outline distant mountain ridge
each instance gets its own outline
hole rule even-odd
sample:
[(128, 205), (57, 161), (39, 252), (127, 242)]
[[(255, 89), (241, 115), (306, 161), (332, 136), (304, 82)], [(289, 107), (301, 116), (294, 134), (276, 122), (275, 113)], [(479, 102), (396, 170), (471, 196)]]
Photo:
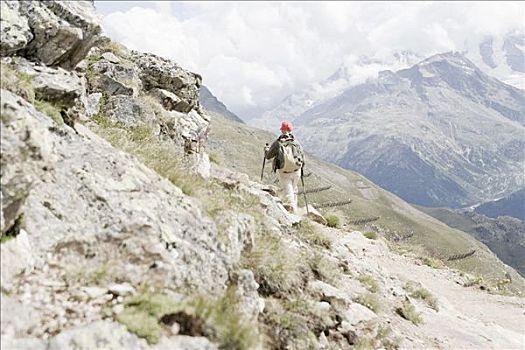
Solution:
[(476, 212), (492, 218), (496, 218), (500, 216), (510, 216), (525, 221), (525, 189), (515, 192), (510, 195), (495, 201), (488, 202), (476, 207), (475, 210)]
[(199, 102), (209, 111), (220, 114), (224, 116), (229, 119), (239, 122), (244, 123), (242, 119), (232, 112), (215, 96), (211, 92), (206, 86), (202, 85), (199, 90)]
[[(366, 77), (372, 77), (376, 72), (386, 69), (393, 69), (395, 70), (408, 67), (423, 58), (414, 53), (409, 51), (392, 52), (393, 53), (385, 58), (380, 59), (376, 58), (363, 57), (344, 63), (331, 75), (323, 81), (312, 83), (305, 88), (286, 97), (276, 106), (272, 109), (255, 118), (250, 120), (248, 124), (270, 131), (275, 130), (276, 128), (283, 119), (292, 121), (307, 110), (316, 106), (329, 99), (338, 95), (351, 86), (355, 85), (362, 80), (366, 80)], [(362, 71), (368, 72), (364, 77)]]
[(525, 276), (525, 222), (515, 218), (507, 216), (500, 216), (497, 218), (490, 218), (484, 215), (468, 210), (453, 210), (442, 208), (432, 208), (416, 207), (420, 210), (430, 215), (451, 227), (468, 233), (488, 246), (502, 261), (516, 269), (523, 276)]
[(523, 188), (524, 180), (523, 172), (525, 140), (525, 92), (486, 75), (461, 53), (447, 53), (433, 56), (409, 68), (395, 72), (381, 71), (377, 79), (349, 88), (341, 94), (308, 110), (295, 120), (296, 132), (307, 149), (316, 155), (347, 168), (358, 171), (383, 187), (412, 203), (428, 206), (440, 206), (459, 207), (490, 200)]

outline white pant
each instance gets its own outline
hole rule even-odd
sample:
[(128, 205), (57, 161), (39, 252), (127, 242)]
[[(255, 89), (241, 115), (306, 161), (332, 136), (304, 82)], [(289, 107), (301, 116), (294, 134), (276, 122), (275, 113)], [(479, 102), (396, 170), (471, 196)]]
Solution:
[(297, 194), (298, 190), (297, 190), (301, 172), (300, 169), (298, 171), (291, 173), (285, 173), (281, 170), (278, 170), (279, 180), (281, 187), (285, 197), (285, 203), (291, 206), (294, 213), (298, 212), (297, 211)]

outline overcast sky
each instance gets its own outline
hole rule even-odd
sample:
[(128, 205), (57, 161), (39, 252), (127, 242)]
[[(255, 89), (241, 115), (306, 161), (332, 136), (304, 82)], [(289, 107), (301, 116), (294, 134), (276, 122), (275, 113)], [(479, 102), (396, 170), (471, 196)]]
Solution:
[(205, 85), (233, 111), (245, 118), (272, 107), (289, 94), (309, 84), (326, 78), (338, 69), (342, 63), (363, 55), (381, 57), (397, 50), (411, 50), (422, 56), (454, 50), (463, 50), (467, 43), (477, 42), (486, 35), (500, 36), (511, 30), (522, 30), (525, 19), (525, 4), (518, 2), (255, 2), (187, 2), (151, 1), (147, 2), (95, 1), (96, 9), (103, 17), (103, 27), (107, 35), (133, 49), (155, 53), (173, 59), (185, 68), (201, 74)]

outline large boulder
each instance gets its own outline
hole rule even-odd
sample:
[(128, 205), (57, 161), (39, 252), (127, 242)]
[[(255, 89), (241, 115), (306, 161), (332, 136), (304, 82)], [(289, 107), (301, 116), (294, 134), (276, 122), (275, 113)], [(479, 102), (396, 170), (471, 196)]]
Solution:
[[(136, 97), (141, 89), (141, 82), (138, 75), (138, 70), (136, 66), (130, 62), (116, 63), (102, 57), (101, 55), (100, 61), (90, 64), (88, 68), (88, 79), (90, 92), (98, 92), (106, 94), (108, 96), (119, 95), (132, 96)], [(105, 53), (107, 57), (109, 53)]]
[(202, 80), (199, 75), (183, 69), (173, 61), (148, 53), (141, 53), (133, 51), (131, 58), (137, 65), (140, 70), (140, 77), (146, 89), (151, 90), (156, 88), (165, 90), (176, 95), (179, 100), (174, 103), (174, 109), (180, 112), (186, 113), (194, 109), (199, 108), (199, 88)]
[[(1, 190), (0, 231), (3, 235), (12, 227), (23, 211), (23, 207), (33, 185), (42, 175), (46, 170), (50, 169), (56, 158), (53, 154), (54, 144), (45, 135), (45, 126), (52, 127), (52, 120), (43, 114), (35, 112), (34, 108), (20, 98), (6, 90), (2, 90), (1, 119), (1, 141), (0, 145), (1, 153), (0, 162)], [(27, 118), (21, 110), (20, 102), (33, 111), (33, 118)]]
[(85, 56), (94, 43), (98, 34), (101, 30), (100, 21), (95, 12), (92, 1), (53, 1), (7, 1), (2, 3), (0, 19), (2, 35), (2, 43), (0, 47), (0, 54), (4, 56), (9, 55), (20, 55), (35, 61), (39, 61), (49, 66), (60, 66), (69, 70), (75, 67)]
[[(46, 260), (48, 251), (56, 252), (58, 242), (68, 242), (85, 250), (98, 251), (97, 258), (104, 259), (114, 257), (118, 250), (122, 255), (117, 262), (127, 266), (139, 266), (129, 276), (153, 279), (143, 274), (150, 273), (171, 286), (193, 286), (212, 294), (223, 292), (228, 275), (229, 260), (220, 249), (216, 227), (210, 219), (203, 216), (197, 204), (183, 194), (181, 190), (132, 157), (111, 147), (108, 143), (82, 126), (78, 126), (79, 136), (71, 128), (55, 126), (49, 118), (38, 112), (26, 101), (7, 91), (2, 90), (2, 161), (12, 159), (8, 166), (2, 166), (2, 192), (8, 192), (11, 187), (8, 182), (15, 177), (17, 167), (31, 175), (34, 165), (30, 156), (35, 153), (40, 162), (54, 164), (39, 176), (32, 179), (32, 186), (24, 204), (25, 221), (24, 228), (27, 233), (35, 254), (36, 266)], [(89, 256), (77, 255), (78, 260), (72, 260), (71, 264), (82, 265)], [(23, 150), (35, 137), (36, 147)], [(2, 200), (2, 213), (5, 217), (5, 207), (11, 202)], [(148, 269), (152, 265), (157, 266), (156, 270)], [(24, 153), (29, 160), (20, 158)], [(101, 251), (109, 252), (106, 257)]]
[(19, 50), (25, 47), (34, 38), (28, 23), (27, 17), (21, 16), (19, 10), (21, 4), (17, 1), (0, 1), (0, 55), (4, 56), (16, 53)]

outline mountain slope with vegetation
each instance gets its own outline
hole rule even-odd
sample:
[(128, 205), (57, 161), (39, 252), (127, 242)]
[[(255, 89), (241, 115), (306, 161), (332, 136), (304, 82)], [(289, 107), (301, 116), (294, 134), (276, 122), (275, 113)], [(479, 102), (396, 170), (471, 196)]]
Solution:
[[(1, 311), (0, 344), (5, 349), (178, 349), (272, 349), (463, 348), (467, 347), (518, 348), (522, 346), (523, 280), (467, 235), (451, 229), (420, 212), (356, 174), (310, 158), (310, 187), (329, 178), (334, 192), (321, 192), (315, 201), (352, 199), (352, 212), (333, 212), (332, 229), (304, 217), (288, 214), (276, 193), (275, 185), (257, 181), (260, 150), (257, 140), (267, 140), (270, 135), (205, 111), (199, 101), (200, 75), (187, 71), (173, 61), (151, 54), (132, 51), (102, 36), (92, 2), (49, 1), (45, 2), (2, 2), (1, 117)], [(434, 249), (416, 244), (427, 232), (435, 235)], [(464, 256), (465, 248), (478, 244), (475, 254)], [(56, 35), (50, 38), (44, 28), (54, 28)], [(451, 266), (465, 271), (446, 268), (440, 256)], [(482, 313), (487, 310), (493, 315), (488, 321)]]
[(525, 223), (518, 219), (507, 216), (500, 216), (494, 219), (472, 211), (464, 210), (454, 210), (443, 208), (430, 208), (418, 207), (418, 209), (425, 212), (451, 227), (468, 233), (488, 246), (502, 261), (516, 269), (523, 277), (525, 273)]

